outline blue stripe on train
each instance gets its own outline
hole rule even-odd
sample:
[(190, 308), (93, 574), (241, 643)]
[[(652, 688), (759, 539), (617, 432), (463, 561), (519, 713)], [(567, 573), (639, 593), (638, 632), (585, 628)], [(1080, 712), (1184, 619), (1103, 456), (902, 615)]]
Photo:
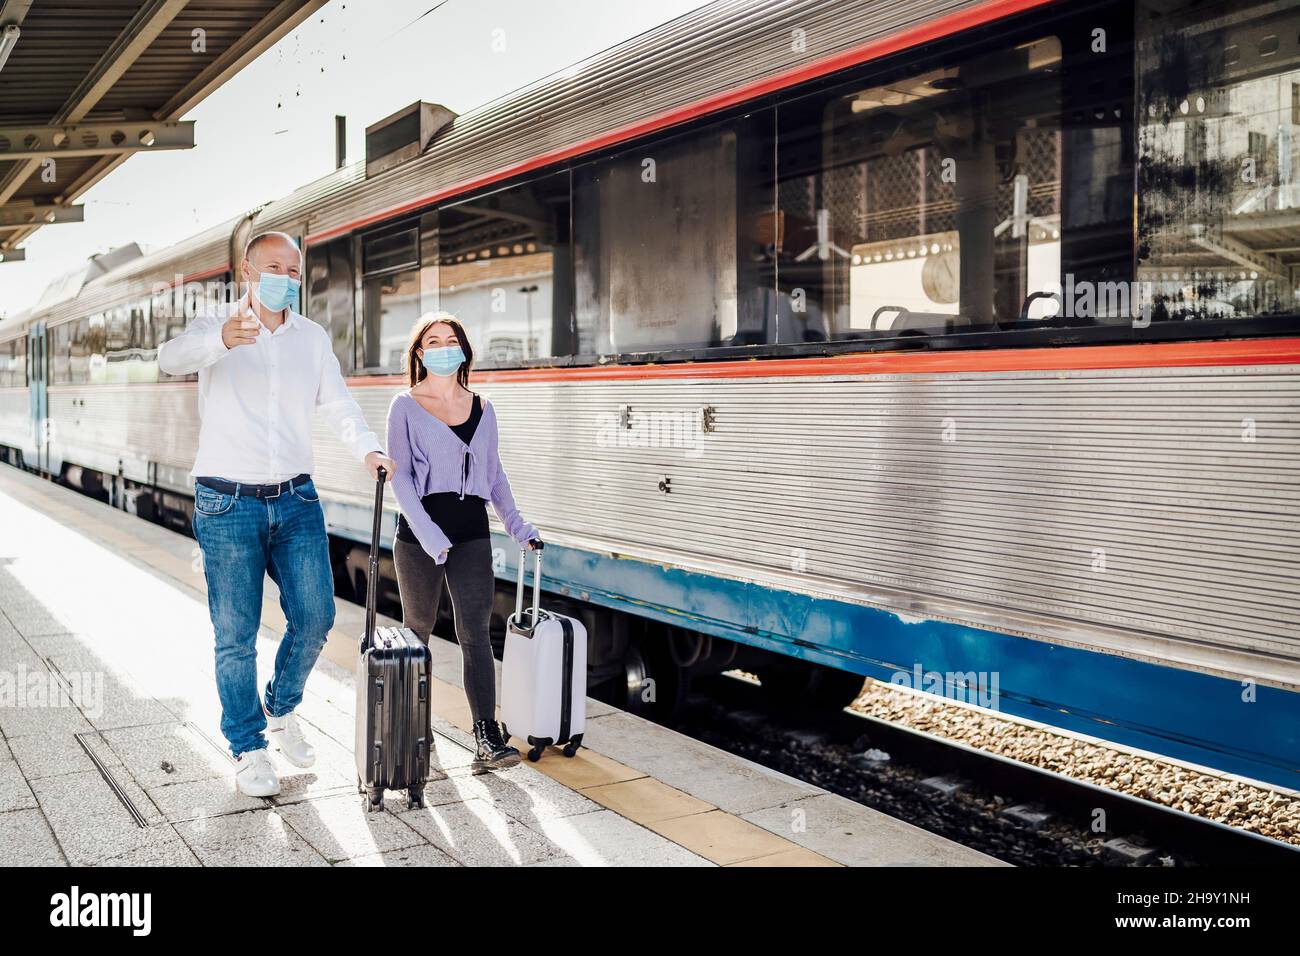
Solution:
[[(1254, 702), (1243, 701), (1247, 689), (1237, 681), (939, 621), (906, 622), (888, 611), (670, 568), (638, 560), (611, 557), (548, 544), (544, 559), (543, 588), (705, 633), (888, 681), (899, 673), (984, 674), (1000, 711), (1288, 787), (1300, 788), (1300, 694), (1261, 686), (1253, 688)], [(508, 558), (500, 576), (513, 579), (517, 549), (504, 535), (494, 534), (494, 546), (503, 549)]]

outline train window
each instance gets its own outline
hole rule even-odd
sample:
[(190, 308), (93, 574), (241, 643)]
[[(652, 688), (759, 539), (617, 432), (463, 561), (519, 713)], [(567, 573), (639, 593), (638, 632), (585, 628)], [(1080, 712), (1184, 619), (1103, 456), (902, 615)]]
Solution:
[[(80, 380), (89, 383), (101, 383), (106, 381), (106, 336), (108, 320), (114, 313), (110, 312), (90, 316), (84, 334), (85, 368), (84, 377)], [(76, 366), (74, 362), (74, 377), (76, 373)]]
[(353, 264), (353, 237), (346, 236), (308, 248), (306, 266), (306, 314), (330, 333), (334, 353), (338, 359), (343, 374), (350, 374), (356, 367), (353, 345), (355, 330), (355, 274)]
[(89, 317), (84, 317), (70, 324), (71, 337), (69, 347), (69, 384), (84, 384), (90, 381), (91, 334)]
[(109, 355), (126, 350), (131, 347), (131, 323), (130, 306), (120, 306), (106, 313), (103, 318), (105, 355)]
[(156, 349), (159, 343), (156, 338), (152, 318), (152, 301), (147, 299), (132, 304), (130, 308), (129, 327), (127, 348), (134, 350), (139, 357), (146, 358)]
[(505, 364), (571, 353), (574, 347), (572, 293), (572, 257), (570, 237), (570, 177), (567, 171), (449, 206), (439, 211), (437, 237), (439, 307), (456, 315), (462, 321), (478, 359), (488, 364)]
[(0, 387), (18, 387), (26, 385), (25, 370), (26, 340), (19, 338), (0, 344)]
[(375, 370), (395, 370), (399, 368), (406, 338), (421, 309), (419, 234), (417, 227), (409, 224), (365, 237), (361, 240), (363, 323), (360, 336), (362, 368)]
[(904, 76), (847, 84), (778, 107), (779, 339), (784, 343), (906, 335), (1009, 330), (1065, 321), (1058, 296), (1065, 272), (1082, 281), (1131, 277), (1131, 144), (1124, 131), (1132, 113), (1124, 109), (1130, 28), (1117, 21), (1105, 44), (1089, 47), (1094, 31), (1066, 29), (915, 69)]
[(772, 183), (773, 110), (764, 111), (627, 151), (574, 169), (575, 285), (578, 352), (604, 354), (762, 344), (776, 341), (774, 288), (777, 221)]
[(48, 332), (50, 384), (67, 384), (71, 382), (70, 363), (73, 322), (65, 322), (51, 328)]
[(1225, 319), (1300, 311), (1296, 278), (1300, 267), (1300, 36), (1300, 24), (1293, 4), (1244, 0), (1201, 2), (1141, 0), (1137, 6), (1140, 177), (1137, 195), (1140, 280), (1152, 286), (1156, 320)]

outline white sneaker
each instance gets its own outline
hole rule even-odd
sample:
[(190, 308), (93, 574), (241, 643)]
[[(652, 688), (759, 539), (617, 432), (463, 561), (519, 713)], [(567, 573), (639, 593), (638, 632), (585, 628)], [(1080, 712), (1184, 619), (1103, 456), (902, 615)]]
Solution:
[(304, 738), (296, 716), (292, 712), (281, 717), (267, 716), (267, 738), (271, 745), (276, 749), (293, 765), (300, 768), (308, 768), (314, 764), (316, 757), (314, 749)]
[(260, 748), (241, 754), (236, 765), (236, 781), (239, 791), (247, 795), (257, 797), (269, 797), (280, 793), (280, 780), (271, 764), (266, 748)]

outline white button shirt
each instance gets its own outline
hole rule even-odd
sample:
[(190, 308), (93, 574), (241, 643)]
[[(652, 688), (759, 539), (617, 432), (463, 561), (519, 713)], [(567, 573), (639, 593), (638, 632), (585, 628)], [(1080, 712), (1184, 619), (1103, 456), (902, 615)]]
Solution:
[(313, 470), (312, 428), (314, 412), (319, 409), (329, 426), (358, 460), (382, 448), (347, 389), (327, 331), (293, 310), (273, 333), (260, 323), (255, 342), (228, 349), (221, 339), (222, 325), (235, 313), (255, 317), (246, 297), (193, 320), (182, 334), (163, 344), (158, 354), (159, 369), (174, 376), (198, 371), (198, 408), (201, 421), (199, 448), (191, 475), (217, 477), (245, 483), (277, 483)]

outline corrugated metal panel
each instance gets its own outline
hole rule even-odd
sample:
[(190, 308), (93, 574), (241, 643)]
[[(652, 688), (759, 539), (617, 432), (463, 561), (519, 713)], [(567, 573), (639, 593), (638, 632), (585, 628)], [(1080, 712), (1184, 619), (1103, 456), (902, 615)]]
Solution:
[[(268, 208), (259, 222), (273, 228), (308, 219), (312, 234), (333, 229), (351, 221), (681, 107), (884, 38), (937, 17), (986, 5), (978, 0), (848, 0), (831, 4), (821, 0), (769, 3), (722, 0), (631, 39), (580, 64), (458, 118), (421, 157), (352, 189), (364, 174), (362, 163)], [(804, 48), (795, 50), (795, 30), (802, 31)]]

